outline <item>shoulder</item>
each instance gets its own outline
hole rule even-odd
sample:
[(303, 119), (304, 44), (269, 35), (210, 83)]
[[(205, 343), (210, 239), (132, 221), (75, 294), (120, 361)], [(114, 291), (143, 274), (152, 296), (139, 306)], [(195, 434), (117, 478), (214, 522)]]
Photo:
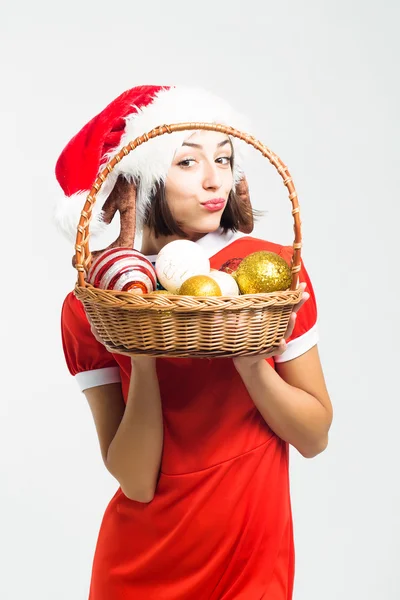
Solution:
[(61, 317), (64, 324), (68, 324), (72, 325), (78, 321), (84, 322), (88, 323), (84, 309), (82, 304), (76, 297), (73, 290), (66, 295), (62, 305)]
[(71, 291), (64, 300), (61, 312), (61, 328), (62, 344), (66, 363), (69, 371), (76, 379), (81, 390), (96, 386), (120, 381), (120, 373), (119, 366), (114, 357), (93, 335), (83, 305)]

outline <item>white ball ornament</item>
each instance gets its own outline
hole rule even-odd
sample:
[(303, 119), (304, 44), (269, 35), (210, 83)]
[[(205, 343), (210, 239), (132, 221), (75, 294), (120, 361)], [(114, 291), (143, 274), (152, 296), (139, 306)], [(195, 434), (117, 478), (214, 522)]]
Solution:
[(237, 284), (234, 278), (229, 274), (225, 272), (216, 270), (211, 272), (209, 276), (215, 280), (218, 284), (221, 290), (223, 296), (239, 296), (239, 289)]
[(209, 275), (210, 271), (210, 262), (203, 250), (198, 244), (189, 240), (176, 240), (169, 243), (161, 249), (156, 259), (155, 268), (158, 280), (165, 289), (172, 293), (177, 293), (184, 281), (195, 275)]

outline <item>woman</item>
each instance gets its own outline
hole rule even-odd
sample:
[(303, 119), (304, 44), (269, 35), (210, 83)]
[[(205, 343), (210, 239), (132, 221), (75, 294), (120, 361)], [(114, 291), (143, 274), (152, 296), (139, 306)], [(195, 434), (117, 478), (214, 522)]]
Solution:
[[(82, 305), (72, 293), (67, 296), (62, 309), (62, 337), (67, 364), (88, 400), (94, 418), (104, 464), (121, 485), (107, 507), (99, 533), (91, 578), (90, 600), (155, 599), (291, 600), (294, 574), (294, 555), (288, 472), (289, 444), (306, 457), (314, 457), (326, 448), (333, 413), (317, 350), (316, 305), (312, 285), (304, 266), (299, 274), (304, 296), (292, 314), (285, 339), (274, 354), (214, 360), (163, 358), (109, 354), (89, 324)], [(151, 140), (124, 158), (100, 190), (91, 232), (110, 222), (117, 209), (121, 216), (121, 234), (113, 245), (126, 246), (134, 243), (132, 198), (136, 196), (142, 252), (153, 260), (166, 243), (183, 237), (201, 245), (210, 258), (211, 267), (218, 269), (228, 260), (262, 249), (274, 251), (289, 261), (292, 249), (251, 237), (252, 212), (237, 141), (220, 132), (188, 131)], [(127, 143), (160, 124), (192, 121), (225, 123), (244, 131), (240, 117), (218, 98), (200, 90), (146, 86), (126, 91), (91, 121), (71, 140), (59, 159), (56, 172), (67, 198), (57, 217), (64, 229), (74, 231), (83, 202), (101, 166)]]

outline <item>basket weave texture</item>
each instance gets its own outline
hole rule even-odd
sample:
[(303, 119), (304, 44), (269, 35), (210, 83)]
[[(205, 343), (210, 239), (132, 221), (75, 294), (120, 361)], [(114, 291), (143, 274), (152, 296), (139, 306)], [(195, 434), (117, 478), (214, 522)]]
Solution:
[[(301, 266), (301, 230), (300, 213), (297, 196), (292, 179), (285, 164), (270, 150), (252, 136), (227, 126), (207, 123), (180, 123), (158, 127), (131, 142), (112, 158), (97, 177), (86, 199), (78, 225), (75, 249), (75, 267), (79, 273), (74, 292), (77, 298), (83, 303), (86, 313), (109, 351), (156, 356), (208, 358), (243, 356), (268, 352), (278, 345), (285, 334), (293, 307), (301, 300), (302, 292), (298, 285), (298, 276)], [(261, 152), (277, 170), (289, 192), (294, 222), (294, 233), (291, 289), (279, 292), (223, 297), (197, 297), (162, 294), (135, 295), (128, 292), (98, 289), (88, 284), (85, 278), (92, 261), (89, 245), (89, 229), (92, 211), (98, 193), (107, 177), (123, 158), (140, 145), (155, 137), (177, 131), (201, 130), (218, 131), (243, 140)]]

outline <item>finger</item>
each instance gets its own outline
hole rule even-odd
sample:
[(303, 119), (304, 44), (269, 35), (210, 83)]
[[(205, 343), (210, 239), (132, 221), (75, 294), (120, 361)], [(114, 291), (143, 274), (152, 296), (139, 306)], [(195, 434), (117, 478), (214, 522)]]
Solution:
[(302, 293), (302, 297), (303, 297), (305, 293), (309, 293), (307, 292), (305, 292), (307, 285), (307, 283), (305, 282), (303, 282), (298, 285), (298, 289), (301, 289)]
[(287, 348), (287, 344), (285, 339), (282, 339), (278, 347), (278, 355), (282, 355), (286, 350)]
[(293, 310), (296, 314), (299, 310), (310, 297), (310, 295), (308, 292), (304, 292), (301, 299), (299, 303), (294, 306)]
[(282, 339), (276, 348), (264, 356), (264, 358), (269, 358), (283, 354), (286, 350), (287, 349), (287, 345), (285, 339)]
[[(284, 339), (279, 342), (278, 346), (269, 352), (264, 354), (260, 354), (258, 357), (259, 360), (263, 359), (264, 360), (265, 360), (274, 356), (280, 355), (284, 353), (287, 349), (287, 345), (285, 339)], [(235, 359), (234, 360), (238, 361), (247, 359), (244, 356), (243, 358), (239, 358)]]
[(307, 283), (305, 282), (300, 282), (302, 283), (298, 283), (297, 287), (298, 289), (302, 289), (303, 292), (307, 286)]
[(297, 317), (297, 316), (296, 312), (292, 312), (292, 313), (290, 316), (289, 322), (284, 338), (285, 340), (289, 338), (292, 334), (296, 323)]

